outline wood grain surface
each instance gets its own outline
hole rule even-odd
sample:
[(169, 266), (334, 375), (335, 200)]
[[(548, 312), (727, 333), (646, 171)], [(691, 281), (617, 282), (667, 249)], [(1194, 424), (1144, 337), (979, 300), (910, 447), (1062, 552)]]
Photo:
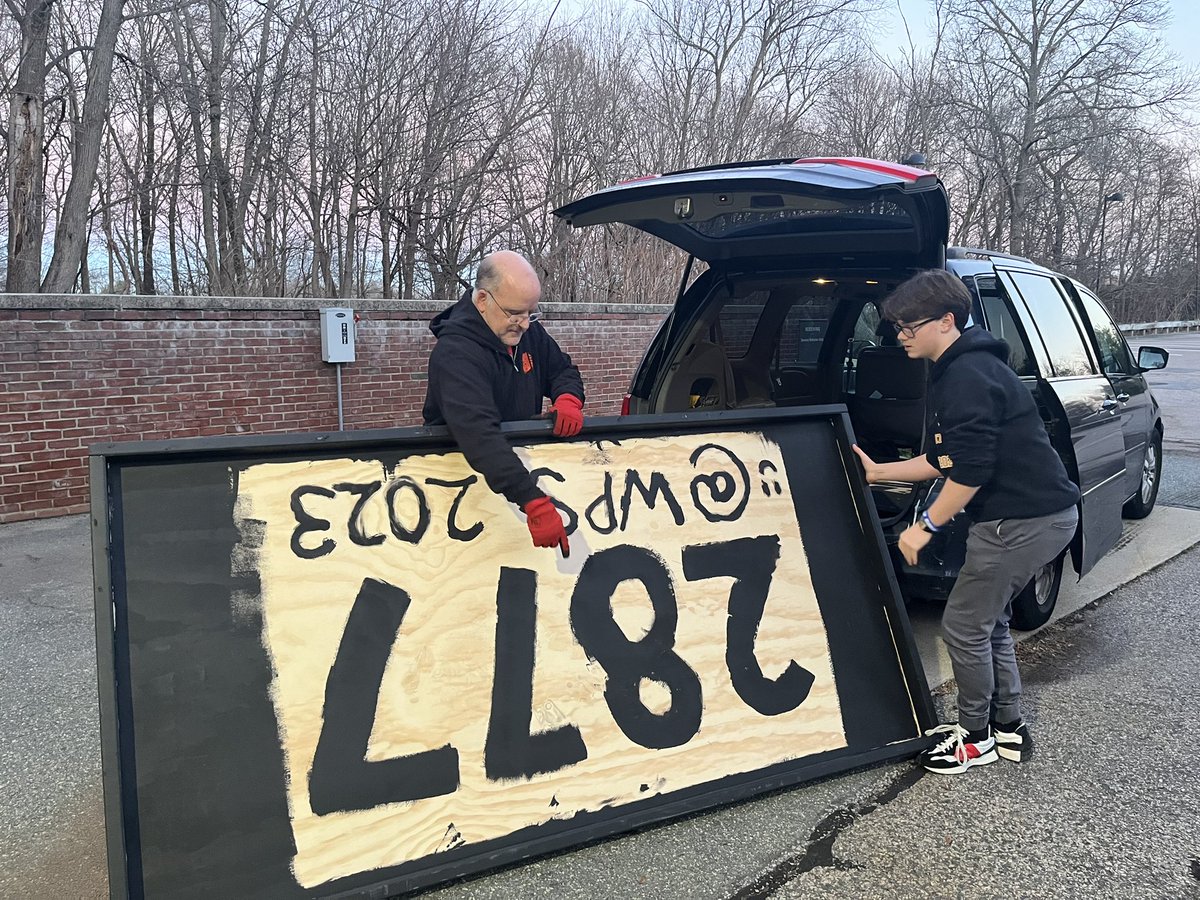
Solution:
[[(533, 547), (521, 511), (487, 489), (481, 478), (464, 489), (429, 483), (462, 481), (474, 475), (459, 453), (408, 456), (392, 469), (377, 461), (342, 459), (257, 465), (240, 474), (237, 512), (247, 546), (239, 558), (259, 571), (264, 622), (262, 639), (273, 665), (272, 695), (288, 778), (287, 792), (296, 847), (293, 870), (299, 883), (308, 889), (339, 877), (399, 864), (592, 809), (611, 808), (846, 745), (826, 635), (815, 599), (780, 448), (757, 433), (741, 432), (592, 442), (549, 443), (518, 449), (530, 470), (545, 466), (562, 477), (541, 477), (542, 488), (578, 514), (569, 557)], [(608, 674), (599, 660), (590, 659), (573, 632), (569, 610), (578, 575), (588, 557), (622, 544), (652, 550), (669, 572), (679, 616), (672, 650), (697, 674), (703, 699), (700, 729), (682, 745), (656, 749), (640, 746), (623, 733), (603, 696)], [(411, 598), (380, 682), (366, 760), (386, 760), (451, 744), (459, 755), (459, 787), (439, 796), (317, 816), (312, 809), (307, 783), (324, 719), (327, 681), (363, 579), (394, 585)], [(490, 780), (484, 762), (496, 661), (497, 589), (502, 567), (536, 572), (536, 652), (530, 734), (573, 724), (587, 749), (583, 761), (527, 778)], [(812, 689), (798, 708), (772, 716), (756, 712), (735, 692), (725, 657), (731, 576), (688, 580), (682, 566), (683, 547), (776, 535), (781, 549), (753, 650), (765, 676), (775, 678), (794, 660), (814, 676)], [(624, 580), (612, 594), (611, 614), (629, 641), (640, 641), (655, 619), (646, 589), (639, 580)], [(648, 710), (661, 715), (672, 703), (665, 685), (643, 678), (639, 694)], [(481, 523), (482, 530), (471, 541), (452, 538), (450, 520), (459, 536)], [(652, 509), (637, 484), (659, 487)], [(419, 534), (420, 498), (424, 497), (428, 523)], [(606, 476), (611, 477), (612, 515), (605, 497)]]

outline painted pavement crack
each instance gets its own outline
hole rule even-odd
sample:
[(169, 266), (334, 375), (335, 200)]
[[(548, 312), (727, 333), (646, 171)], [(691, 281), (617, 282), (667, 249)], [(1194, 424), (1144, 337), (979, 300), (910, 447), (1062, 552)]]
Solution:
[(777, 863), (752, 882), (729, 895), (728, 900), (752, 900), (769, 897), (786, 883), (813, 869), (826, 868), (845, 870), (857, 868), (856, 864), (834, 857), (833, 846), (839, 836), (858, 821), (892, 801), (926, 775), (923, 769), (914, 767), (901, 771), (890, 783), (871, 798), (853, 805), (836, 809), (815, 825), (803, 850)]

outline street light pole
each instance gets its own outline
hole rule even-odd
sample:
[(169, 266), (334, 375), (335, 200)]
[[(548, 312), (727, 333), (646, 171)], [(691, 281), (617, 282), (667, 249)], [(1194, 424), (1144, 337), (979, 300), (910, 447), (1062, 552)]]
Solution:
[(1103, 197), (1100, 228), (1100, 239), (1097, 269), (1096, 289), (1098, 293), (1102, 286), (1102, 275), (1105, 265), (1105, 249), (1106, 221), (1108, 205), (1115, 202), (1121, 202), (1125, 199), (1121, 192), (1114, 192)]

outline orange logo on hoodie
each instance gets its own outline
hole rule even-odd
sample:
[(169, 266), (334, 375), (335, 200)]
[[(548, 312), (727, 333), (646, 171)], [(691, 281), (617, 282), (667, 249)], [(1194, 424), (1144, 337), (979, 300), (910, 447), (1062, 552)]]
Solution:
[(533, 369), (533, 364), (531, 356), (528, 352), (523, 352), (522, 355), (521, 367), (524, 374), (529, 374)]

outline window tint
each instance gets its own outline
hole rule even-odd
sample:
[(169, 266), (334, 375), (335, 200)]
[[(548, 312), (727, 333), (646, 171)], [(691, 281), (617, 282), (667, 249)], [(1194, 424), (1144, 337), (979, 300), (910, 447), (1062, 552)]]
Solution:
[(769, 292), (765, 290), (758, 290), (728, 302), (722, 307), (718, 317), (717, 328), (717, 340), (724, 348), (729, 359), (742, 359), (748, 350), (763, 309), (769, 297)]
[[(862, 308), (855, 324), (853, 341), (880, 345), (880, 325), (883, 320), (878, 308), (872, 303), (867, 303)], [(889, 332), (894, 336), (894, 328), (888, 325)]]
[(1009, 307), (994, 277), (990, 276), (980, 276), (975, 279), (978, 295), (987, 323), (987, 328), (993, 336), (1005, 341), (1009, 347), (1008, 364), (1018, 375), (1033, 376), (1037, 374), (1035, 362), (1031, 355)]
[(1098, 300), (1088, 292), (1080, 290), (1079, 293), (1085, 310), (1090, 320), (1097, 341), (1102, 367), (1105, 373), (1111, 375), (1120, 375), (1131, 374), (1135, 371), (1127, 345), (1117, 326)]
[(772, 194), (754, 194), (741, 201), (746, 204), (746, 208), (719, 214), (707, 219), (700, 219), (688, 223), (689, 229), (711, 238), (731, 238), (749, 234), (756, 236), (805, 232), (829, 233), (838, 230), (849, 230), (857, 233), (869, 228), (882, 231), (912, 229), (913, 221), (908, 210), (892, 200), (876, 199), (864, 203), (839, 201), (821, 197)]
[(1083, 336), (1065, 298), (1051, 279), (1044, 276), (1013, 272), (1012, 277), (1030, 312), (1048, 353), (1054, 374), (1061, 377), (1094, 374)]
[(891, 323), (885, 322), (877, 306), (872, 302), (866, 302), (861, 308), (855, 321), (853, 333), (845, 348), (842, 366), (843, 376), (843, 390), (850, 393), (855, 391), (855, 383), (857, 360), (864, 349), (874, 346), (895, 345), (895, 330)]
[(777, 367), (784, 368), (814, 364), (817, 360), (835, 303), (831, 296), (816, 297), (799, 297), (790, 308), (782, 326), (777, 353)]

